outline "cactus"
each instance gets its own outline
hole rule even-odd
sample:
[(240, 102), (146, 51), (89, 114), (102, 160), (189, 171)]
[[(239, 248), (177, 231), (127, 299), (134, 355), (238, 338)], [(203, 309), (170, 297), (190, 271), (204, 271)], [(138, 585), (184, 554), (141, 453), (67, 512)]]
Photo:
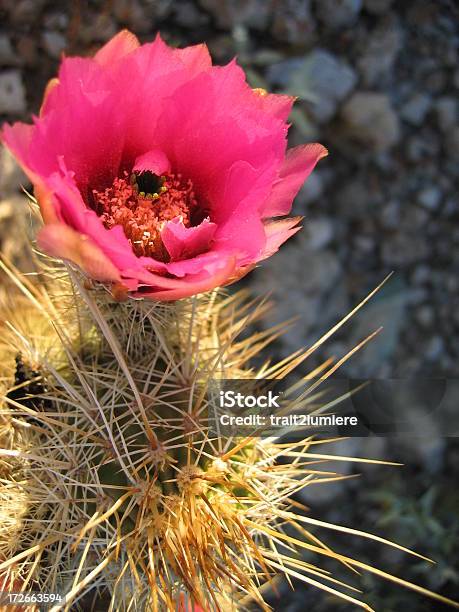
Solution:
[[(61, 593), (64, 598), (51, 609), (88, 609), (88, 601), (103, 600), (108, 610), (243, 610), (250, 602), (267, 611), (262, 592), (278, 572), (339, 596), (359, 607), (370, 608), (319, 566), (323, 556), (397, 582), (445, 602), (442, 597), (329, 549), (314, 532), (316, 526), (373, 539), (409, 552), (401, 546), (352, 529), (309, 518), (291, 496), (305, 486), (313, 486), (342, 477), (316, 464), (335, 457), (320, 451), (326, 442), (309, 437), (291, 444), (255, 437), (227, 439), (212, 437), (207, 420), (208, 385), (217, 378), (282, 378), (303, 362), (312, 350), (300, 351), (277, 364), (250, 365), (255, 357), (283, 331), (280, 327), (258, 332), (253, 326), (271, 307), (266, 300), (251, 300), (246, 290), (231, 294), (218, 291), (171, 303), (134, 300), (115, 302), (103, 285), (89, 283), (74, 269), (43, 258), (38, 261), (39, 272), (36, 282), (3, 264), (4, 269), (25, 297), (14, 297), (14, 308), (2, 305), (6, 322), (1, 350), (9, 387), (5, 387), (0, 436), (2, 520), (0, 530), (0, 578), (16, 589)], [(325, 363), (320, 373), (323, 379), (339, 364)], [(313, 563), (301, 559), (301, 550), (309, 551), (317, 561)]]

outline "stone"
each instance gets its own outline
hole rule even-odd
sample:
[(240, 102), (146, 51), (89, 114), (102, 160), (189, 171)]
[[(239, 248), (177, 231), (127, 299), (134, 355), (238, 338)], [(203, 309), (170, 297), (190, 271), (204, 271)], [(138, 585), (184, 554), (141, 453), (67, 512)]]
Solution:
[(293, 95), (300, 95), (304, 92), (309, 92), (310, 99), (312, 94), (314, 101), (310, 107), (310, 114), (320, 123), (328, 122), (335, 114), (338, 104), (352, 92), (357, 82), (357, 74), (351, 66), (325, 49), (316, 49), (306, 56), (302, 69), (293, 72), (289, 85), (289, 92)]
[[(298, 323), (287, 330), (282, 338), (282, 352), (284, 357), (310, 341), (309, 334), (318, 325), (327, 325), (328, 321), (323, 312), (324, 302), (331, 288), (335, 287), (341, 279), (341, 267), (337, 255), (332, 249), (312, 250), (309, 245), (309, 238), (304, 231), (299, 233), (298, 238), (284, 245), (277, 255), (265, 261), (254, 279), (254, 292), (259, 295), (266, 295), (267, 287), (271, 288), (276, 308), (267, 324), (276, 324), (294, 317), (298, 317)], [(334, 309), (335, 302), (328, 305)]]
[(415, 93), (402, 107), (400, 112), (401, 118), (413, 125), (418, 126), (422, 124), (431, 107), (432, 102), (430, 96), (423, 93)]
[(435, 361), (439, 359), (441, 355), (444, 350), (444, 341), (442, 337), (438, 335), (434, 335), (429, 341), (426, 348), (425, 354), (427, 358), (432, 361)]
[(137, 34), (145, 34), (151, 31), (154, 26), (154, 19), (155, 15), (160, 8), (161, 3), (156, 2), (152, 7), (143, 6), (139, 0), (114, 0), (113, 5), (113, 13), (116, 18), (119, 21), (125, 24)]
[(400, 201), (392, 200), (382, 207), (380, 213), (381, 223), (385, 229), (393, 230), (398, 228), (400, 223)]
[(394, 0), (364, 0), (364, 9), (368, 12), (375, 15), (383, 15), (389, 11)]
[(457, 100), (451, 96), (444, 96), (435, 101), (434, 108), (438, 123), (442, 131), (446, 132), (454, 125), (457, 123), (458, 117), (458, 107)]
[(4, 34), (0, 34), (0, 65), (5, 66), (14, 66), (18, 64), (18, 59), (15, 53), (11, 44), (10, 38)]
[(48, 30), (58, 30), (63, 31), (68, 27), (69, 23), (69, 15), (64, 12), (52, 12), (45, 15), (43, 22), (44, 27)]
[(43, 45), (48, 54), (54, 59), (59, 59), (62, 53), (68, 44), (64, 35), (56, 31), (45, 31), (42, 36)]
[(350, 26), (355, 22), (361, 10), (363, 4), (362, 0), (318, 0), (316, 3), (316, 10), (318, 17), (325, 25), (331, 29), (337, 29)]
[(12, 115), (23, 115), (26, 111), (26, 104), (25, 89), (23, 83), (21, 74), (19, 70), (8, 70), (0, 73), (0, 113)]
[(424, 328), (429, 328), (433, 325), (435, 318), (435, 313), (433, 309), (430, 305), (425, 304), (418, 307), (415, 314), (416, 321)]
[(39, 51), (37, 47), (39, 40), (24, 35), (18, 38), (16, 45), (21, 64), (27, 67), (33, 67), (37, 65), (38, 61)]
[(447, 134), (445, 140), (445, 144), (448, 155), (455, 159), (459, 159), (459, 124), (451, 128)]
[(425, 139), (421, 136), (417, 134), (415, 134), (406, 141), (406, 153), (407, 157), (410, 161), (417, 162), (431, 155), (431, 151), (430, 142)]
[(308, 220), (305, 221), (305, 227), (309, 249), (316, 251), (323, 249), (325, 247), (333, 240), (334, 230), (331, 220), (325, 217)]
[[(80, 29), (79, 34), (80, 38), (86, 43), (101, 42), (106, 42), (118, 32), (118, 27), (111, 14), (101, 13), (96, 15), (95, 15), (93, 19), (85, 25), (85, 27)], [(146, 19), (142, 18), (141, 26), (145, 26)], [(138, 32), (143, 31), (140, 26), (136, 31)]]
[(390, 20), (385, 20), (368, 35), (365, 39), (365, 48), (362, 55), (357, 61), (357, 65), (362, 76), (366, 86), (372, 86), (377, 84), (380, 80), (385, 78), (390, 75), (402, 45), (403, 39), (402, 31), (398, 23), (394, 18)]
[(352, 139), (368, 146), (376, 151), (385, 151), (397, 143), (400, 137), (400, 129), (397, 115), (391, 105), (389, 98), (383, 93), (364, 91), (360, 91), (353, 94), (351, 98), (346, 102), (342, 110), (341, 116), (345, 133)]
[(307, 205), (319, 199), (323, 192), (324, 187), (323, 182), (321, 175), (319, 171), (315, 170), (308, 178), (306, 182), (301, 189), (297, 197), (297, 201), (302, 204)]
[[(313, 41), (315, 36), (315, 21), (311, 13), (310, 0), (283, 0), (283, 2), (274, 2), (274, 11), (272, 27), (272, 33), (275, 38), (281, 41), (296, 45), (305, 46)], [(260, 1), (266, 5), (272, 4), (265, 0)]]
[(366, 186), (361, 180), (355, 179), (357, 180), (351, 180), (343, 185), (341, 187), (335, 195), (336, 203), (340, 216), (351, 219), (359, 219), (368, 212), (368, 191)]
[(208, 15), (200, 11), (194, 2), (184, 0), (180, 4), (176, 9), (175, 18), (177, 24), (184, 27), (193, 28), (201, 26), (207, 23), (210, 19)]
[(2, 146), (0, 149), (0, 199), (4, 199), (21, 188), (21, 185), (25, 186), (29, 185), (29, 181), (7, 148)]
[(420, 241), (418, 234), (395, 233), (383, 241), (381, 248), (382, 261), (388, 266), (393, 267), (402, 268), (406, 266), (412, 265), (422, 259), (429, 257), (429, 250), (430, 246), (424, 241)]
[(11, 12), (11, 21), (15, 24), (22, 26), (28, 23), (32, 24), (37, 19), (43, 8), (47, 0), (20, 0), (13, 3), (13, 8)]
[[(267, 27), (269, 18), (272, 12), (272, 0), (199, 0), (199, 5), (213, 16), (217, 23), (218, 27), (228, 30), (232, 30), (235, 26), (243, 24), (258, 29), (263, 29)], [(284, 11), (288, 13), (288, 6)], [(301, 14), (297, 17), (301, 20)]]
[(418, 264), (415, 269), (412, 275), (411, 280), (414, 285), (424, 284), (428, 283), (431, 276), (431, 270), (427, 265), (423, 264)]
[(425, 188), (418, 193), (417, 199), (418, 203), (422, 205), (425, 208), (432, 211), (437, 210), (442, 199), (442, 192), (437, 186), (433, 185)]
[(273, 63), (269, 66), (266, 73), (266, 77), (269, 83), (273, 85), (279, 86), (284, 89), (289, 88), (289, 83), (294, 72), (303, 70), (304, 58), (300, 57), (293, 57), (288, 59)]

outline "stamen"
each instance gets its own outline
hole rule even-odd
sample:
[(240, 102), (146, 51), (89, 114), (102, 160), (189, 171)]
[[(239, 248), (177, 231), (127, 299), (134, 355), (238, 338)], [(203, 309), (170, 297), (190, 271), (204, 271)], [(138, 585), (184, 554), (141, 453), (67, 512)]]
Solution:
[(135, 173), (129, 176), (127, 172), (114, 180), (113, 185), (103, 191), (93, 190), (93, 206), (103, 222), (105, 227), (109, 229), (117, 225), (122, 225), (136, 256), (149, 256), (161, 261), (169, 261), (169, 256), (161, 240), (161, 232), (166, 222), (179, 216), (186, 227), (190, 227), (199, 209), (191, 181), (182, 179), (181, 174), (158, 176), (149, 171), (145, 171), (139, 174)]

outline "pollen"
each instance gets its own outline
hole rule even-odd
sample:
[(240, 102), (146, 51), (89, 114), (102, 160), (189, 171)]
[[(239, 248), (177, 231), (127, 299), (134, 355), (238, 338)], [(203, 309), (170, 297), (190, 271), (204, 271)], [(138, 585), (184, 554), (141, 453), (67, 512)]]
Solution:
[(179, 217), (186, 227), (191, 227), (193, 219), (198, 211), (198, 204), (191, 180), (183, 178), (181, 174), (167, 174), (159, 177), (148, 170), (139, 174), (124, 172), (122, 176), (115, 178), (111, 186), (102, 191), (92, 190), (93, 209), (97, 212), (106, 228), (110, 229), (117, 225), (121, 225), (137, 256), (153, 257), (157, 260), (167, 262), (170, 258), (161, 238), (161, 232), (167, 222)]

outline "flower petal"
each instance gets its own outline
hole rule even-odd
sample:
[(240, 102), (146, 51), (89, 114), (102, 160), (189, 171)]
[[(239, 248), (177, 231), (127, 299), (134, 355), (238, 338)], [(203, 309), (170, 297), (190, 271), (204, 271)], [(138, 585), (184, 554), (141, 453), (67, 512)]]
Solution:
[(302, 217), (294, 217), (275, 221), (269, 221), (264, 224), (267, 240), (261, 259), (266, 259), (276, 252), (283, 243), (299, 231), (302, 227), (297, 225), (301, 221)]
[(160, 175), (170, 171), (170, 163), (164, 152), (158, 149), (153, 149), (136, 158), (133, 169), (134, 172), (141, 172), (149, 170), (155, 174)]
[(104, 66), (108, 66), (119, 60), (139, 47), (140, 43), (136, 36), (128, 30), (124, 29), (107, 42), (95, 55), (94, 58), (98, 63)]
[(231, 256), (226, 259), (220, 259), (219, 266), (212, 275), (206, 274), (188, 275), (185, 280), (168, 279), (158, 278), (159, 283), (166, 284), (171, 288), (165, 290), (138, 292), (134, 295), (138, 297), (145, 297), (158, 300), (167, 301), (173, 301), (211, 290), (228, 282), (234, 274), (235, 268), (235, 260)]
[(94, 242), (87, 237), (60, 223), (54, 223), (45, 226), (40, 231), (38, 235), (38, 243), (41, 249), (51, 256), (56, 257), (73, 262), (77, 265), (91, 278), (104, 282), (121, 282), (121, 277), (117, 269)]
[(263, 214), (264, 218), (279, 216), (289, 214), (293, 200), (303, 184), (314, 168), (317, 162), (328, 154), (327, 149), (320, 144), (315, 143), (298, 146), (287, 151), (285, 159), (281, 167), (278, 180), (274, 183), (272, 191), (264, 207)]
[(218, 225), (205, 218), (198, 226), (186, 228), (180, 218), (176, 218), (166, 224), (161, 233), (161, 238), (173, 262), (194, 257), (208, 250)]

